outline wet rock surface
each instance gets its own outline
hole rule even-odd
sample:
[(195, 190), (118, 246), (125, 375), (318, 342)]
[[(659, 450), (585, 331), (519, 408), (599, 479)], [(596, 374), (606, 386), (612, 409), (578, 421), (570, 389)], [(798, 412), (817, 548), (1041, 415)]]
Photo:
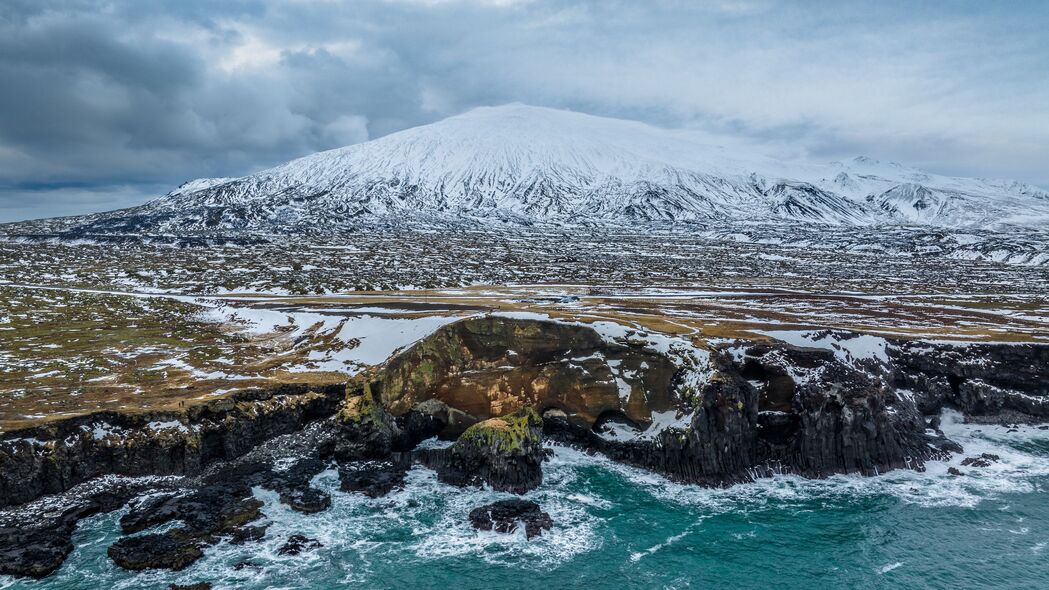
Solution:
[(962, 460), (961, 465), (971, 467), (984, 468), (988, 467), (993, 463), (999, 462), (1002, 459), (997, 454), (983, 453), (979, 456), (975, 457), (968, 457)]
[(133, 497), (159, 486), (172, 485), (167, 481), (119, 481), (110, 479), (81, 485), (75, 491), (75, 498), (51, 501), (41, 500), (25, 506), (20, 511), (10, 511), (0, 514), (0, 574), (40, 578), (48, 575), (57, 569), (74, 549), (71, 538), (76, 526), (81, 519), (120, 508)]
[(180, 521), (183, 525), (164, 532), (122, 537), (108, 549), (108, 553), (113, 561), (126, 569), (136, 570), (154, 568), (178, 570), (186, 567), (204, 555), (202, 548), (224, 538), (236, 543), (260, 539), (266, 529), (248, 525), (261, 517), (262, 502), (254, 498), (248, 484), (225, 481), (187, 492), (179, 492), (149, 496), (130, 505), (128, 511), (120, 520), (121, 530), (128, 535), (174, 521)]
[(623, 441), (604, 436), (552, 416), (545, 426), (550, 437), (598, 451), (613, 459), (662, 472), (675, 479), (704, 485), (723, 486), (786, 471), (809, 477), (824, 477), (834, 473), (857, 473), (869, 475), (896, 468), (921, 469), (926, 459), (946, 457), (952, 448), (946, 439), (926, 432), (926, 422), (913, 402), (891, 390), (879, 377), (841, 363), (831, 351), (778, 344), (760, 344), (732, 351), (714, 351), (711, 356), (710, 375), (698, 389), (687, 393), (675, 424), (648, 436)]
[[(323, 428), (323, 423), (313, 423), (301, 431), (271, 439), (235, 460), (212, 464), (197, 478), (181, 476), (128, 478), (108, 476), (83, 483), (59, 495), (45, 497), (20, 507), (0, 511), (0, 573), (22, 576), (43, 577), (57, 569), (72, 550), (71, 536), (79, 520), (96, 514), (116, 510), (136, 498), (121, 522), (126, 533), (134, 534), (154, 526), (185, 520), (185, 525), (154, 535), (127, 536), (117, 541), (109, 552), (114, 561), (133, 569), (159, 567), (179, 570), (198, 558), (207, 546), (224, 538), (236, 544), (260, 539), (266, 530), (254, 524), (260, 503), (251, 496), (251, 487), (258, 486), (278, 492), (282, 501), (297, 509), (304, 509), (289, 501), (289, 497), (301, 492), (307, 496), (320, 492), (307, 486), (311, 477), (328, 465), (319, 458), (330, 454), (332, 428)], [(331, 500), (323, 493), (318, 503)]]
[(324, 545), (317, 540), (300, 534), (292, 534), (287, 540), (276, 552), (280, 555), (298, 555), (302, 553), (316, 550)]
[(945, 407), (955, 408), (963, 412), (970, 421), (998, 424), (1043, 422), (1049, 419), (1049, 346), (1030, 344), (988, 344), (980, 343), (962, 344), (898, 341), (886, 349), (892, 361), (892, 379), (895, 386), (914, 392), (920, 410), (927, 414), (937, 413)]
[(406, 474), (411, 465), (410, 457), (405, 456), (399, 456), (384, 460), (372, 460), (356, 461), (339, 465), (338, 471), (342, 491), (359, 492), (371, 498), (383, 497), (394, 490), (403, 487)]
[(180, 538), (173, 534), (149, 534), (133, 537), (129, 537), (119, 540), (108, 549), (108, 555), (118, 566), (131, 570), (138, 570), (158, 568), (176, 570), (184, 569), (203, 556), (200, 545), (193, 540)]
[(515, 498), (500, 501), (473, 509), (469, 515), (470, 522), (476, 529), (486, 531), (493, 531), (501, 533), (514, 533), (520, 526), (524, 527), (528, 540), (541, 535), (543, 530), (550, 530), (553, 526), (553, 522), (549, 514), (541, 510), (540, 506), (534, 502)]

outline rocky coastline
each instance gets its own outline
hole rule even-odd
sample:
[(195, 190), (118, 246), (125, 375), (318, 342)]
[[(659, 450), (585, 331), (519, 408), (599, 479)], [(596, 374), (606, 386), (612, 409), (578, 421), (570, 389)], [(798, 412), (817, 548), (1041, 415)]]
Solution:
[[(520, 496), (541, 485), (546, 442), (571, 445), (696, 485), (724, 486), (781, 473), (817, 478), (839, 473), (873, 475), (894, 469), (924, 469), (924, 463), (965, 451), (938, 430), (938, 415), (948, 407), (974, 421), (1010, 423), (1049, 422), (1049, 345), (951, 344), (886, 340), (876, 355), (849, 355), (849, 333), (827, 333), (829, 345), (800, 346), (776, 340), (718, 342), (703, 351), (655, 340), (644, 332), (607, 335), (581, 324), (484, 315), (449, 324), (368, 373), (344, 383), (313, 387), (293, 385), (250, 391), (190, 406), (177, 412), (102, 413), (70, 418), (0, 435), (0, 574), (40, 578), (56, 570), (72, 550), (71, 535), (81, 518), (128, 507), (119, 522), (124, 535), (109, 548), (109, 556), (118, 567), (181, 570), (219, 541), (249, 543), (266, 535), (266, 522), (252, 488), (272, 489), (289, 508), (308, 515), (326, 510), (332, 498), (309, 484), (316, 473), (335, 468), (343, 490), (377, 499), (402, 485), (406, 473), (416, 464), (435, 471), (440, 481), (454, 486), (482, 486)], [(522, 522), (529, 538), (554, 525), (539, 506), (520, 499), (478, 508), (469, 517), (479, 529), (510, 533)], [(309, 550), (313, 541), (305, 538), (288, 550)], [(437, 436), (445, 445), (419, 444)]]

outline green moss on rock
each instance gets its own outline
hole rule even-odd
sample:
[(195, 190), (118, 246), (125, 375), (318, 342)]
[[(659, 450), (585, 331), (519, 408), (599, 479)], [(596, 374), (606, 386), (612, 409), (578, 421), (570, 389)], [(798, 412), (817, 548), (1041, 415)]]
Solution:
[(501, 454), (518, 454), (526, 451), (529, 446), (541, 444), (541, 437), (542, 419), (532, 407), (528, 406), (522, 408), (511, 414), (483, 421), (473, 425), (462, 434), (457, 444), (490, 448)]
[(366, 422), (379, 423), (384, 422), (385, 416), (380, 405), (373, 394), (370, 383), (365, 383), (362, 393), (358, 395), (348, 396), (338, 414), (338, 419), (343, 422), (361, 423)]

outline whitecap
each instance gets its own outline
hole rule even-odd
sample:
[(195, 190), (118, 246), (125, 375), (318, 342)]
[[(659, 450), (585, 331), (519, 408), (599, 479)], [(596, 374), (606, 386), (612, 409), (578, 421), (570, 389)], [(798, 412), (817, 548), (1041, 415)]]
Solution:
[(902, 566), (904, 562), (896, 562), (884, 565), (876, 570), (880, 574), (884, 574), (894, 570)]

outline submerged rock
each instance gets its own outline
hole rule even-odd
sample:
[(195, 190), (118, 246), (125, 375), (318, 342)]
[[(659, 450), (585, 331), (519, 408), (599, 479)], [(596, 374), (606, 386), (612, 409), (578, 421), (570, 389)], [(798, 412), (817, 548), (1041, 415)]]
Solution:
[(545, 452), (542, 446), (542, 418), (530, 407), (525, 407), (509, 415), (480, 422), (467, 429), (452, 446), (446, 449), (433, 449), (418, 451), (417, 455), (423, 463), (437, 471), (439, 480), (454, 485), (476, 485), (487, 484), (495, 490), (521, 494), (539, 486), (542, 481), (541, 464), (545, 457)]
[(300, 534), (294, 534), (289, 536), (286, 542), (277, 550), (277, 554), (282, 555), (298, 555), (301, 553), (311, 551), (319, 548), (324, 545), (317, 540)]
[(541, 510), (540, 506), (534, 502), (516, 498), (499, 501), (485, 506), (476, 508), (470, 512), (469, 518), (473, 526), (479, 530), (512, 533), (523, 525), (528, 539), (541, 535), (543, 530), (548, 530), (552, 528), (553, 522), (549, 514)]
[(961, 465), (965, 466), (981, 468), (989, 467), (993, 463), (998, 462), (1002, 459), (997, 454), (983, 453), (977, 457), (968, 457), (962, 460)]
[(198, 541), (182, 538), (176, 533), (170, 532), (158, 534), (151, 534), (122, 538), (108, 548), (108, 555), (117, 565), (128, 570), (161, 569), (182, 570), (204, 555)]
[(371, 498), (378, 498), (386, 495), (393, 490), (403, 487), (406, 473), (411, 463), (406, 457), (399, 456), (386, 460), (359, 461), (340, 465), (338, 470), (342, 491), (360, 492)]

